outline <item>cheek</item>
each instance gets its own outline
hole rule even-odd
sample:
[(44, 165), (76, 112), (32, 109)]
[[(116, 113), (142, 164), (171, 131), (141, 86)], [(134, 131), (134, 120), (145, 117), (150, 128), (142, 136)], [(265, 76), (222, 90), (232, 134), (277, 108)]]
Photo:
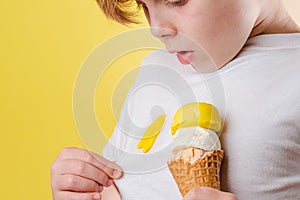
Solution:
[(234, 34), (239, 33), (249, 32), (252, 28), (251, 17), (247, 13), (243, 1), (237, 0), (204, 0), (188, 8), (187, 7), (188, 12), (186, 12), (183, 19), (179, 19), (182, 26), (181, 31), (184, 32), (195, 39), (199, 39), (203, 42), (207, 41), (210, 38), (221, 37), (226, 39)]
[[(255, 15), (252, 10), (250, 11), (246, 9), (242, 6), (235, 3), (230, 3), (235, 1), (228, 1), (224, 0), (225, 3), (214, 4), (207, 7), (202, 13), (198, 10), (198, 14), (194, 11), (190, 14), (185, 17), (186, 21), (189, 21), (189, 23), (183, 23), (182, 28), (183, 32), (191, 37), (206, 50), (213, 59), (218, 66), (222, 65), (226, 63), (236, 56), (247, 40), (254, 25), (255, 21)], [(216, 0), (211, 0), (212, 2)]]
[[(210, 2), (205, 0), (202, 2), (207, 2), (203, 4), (200, 3), (193, 7), (189, 8), (182, 19), (178, 19), (181, 21), (181, 31), (188, 35), (199, 42), (203, 43), (203, 42), (208, 40), (209, 38), (213, 37), (219, 33), (220, 33), (220, 30), (224, 28), (222, 24), (223, 24), (224, 20), (222, 19), (224, 14), (226, 14), (224, 10), (223, 9), (222, 10), (220, 5), (217, 5), (213, 3), (210, 3), (215, 0), (213, 0)], [(225, 17), (228, 18), (228, 16)]]

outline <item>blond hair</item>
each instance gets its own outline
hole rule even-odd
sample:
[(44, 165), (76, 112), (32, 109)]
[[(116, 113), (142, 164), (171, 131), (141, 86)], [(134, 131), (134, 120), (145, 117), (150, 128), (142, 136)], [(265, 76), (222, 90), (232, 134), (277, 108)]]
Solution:
[(135, 19), (136, 17), (138, 12), (138, 6), (135, 6), (135, 10), (132, 9), (134, 4), (135, 5), (136, 5), (135, 0), (97, 0), (97, 2), (100, 8), (106, 16), (107, 17), (121, 24), (140, 23)]

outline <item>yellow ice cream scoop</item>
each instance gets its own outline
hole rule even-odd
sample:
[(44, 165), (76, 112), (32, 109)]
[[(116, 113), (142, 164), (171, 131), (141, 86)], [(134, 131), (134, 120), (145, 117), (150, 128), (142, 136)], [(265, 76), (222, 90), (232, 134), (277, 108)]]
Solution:
[(200, 127), (212, 130), (212, 131), (219, 132), (221, 129), (221, 119), (218, 111), (213, 105), (206, 103), (200, 102), (196, 102), (194, 103), (190, 103), (183, 106), (175, 113), (171, 128), (172, 135), (174, 135), (178, 129), (186, 127), (200, 126)]

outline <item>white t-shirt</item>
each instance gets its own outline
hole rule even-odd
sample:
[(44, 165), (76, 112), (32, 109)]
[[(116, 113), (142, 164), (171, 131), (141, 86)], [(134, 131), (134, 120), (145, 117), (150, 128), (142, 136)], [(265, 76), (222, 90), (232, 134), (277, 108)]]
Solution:
[[(244, 200), (262, 199), (266, 200), (289, 199), (300, 199), (300, 34), (275, 34), (273, 35), (262, 35), (249, 39), (245, 46), (237, 57), (221, 69), (214, 73), (204, 74), (197, 72), (189, 65), (181, 65), (175, 56), (163, 50), (155, 51), (144, 60), (135, 83), (127, 96), (118, 124), (113, 135), (103, 151), (104, 156), (111, 160), (115, 160), (126, 171), (123, 178), (115, 181), (121, 195), (122, 200), (162, 200), (169, 199), (178, 200), (182, 198), (165, 162), (172, 156), (170, 125), (178, 108), (187, 103), (201, 101), (212, 103), (218, 108), (225, 123), (220, 137), (222, 146), (225, 152), (221, 173), (221, 190), (234, 193), (239, 199)], [(156, 117), (164, 113), (168, 115), (162, 130), (150, 151), (144, 155), (136, 146), (145, 130), (153, 121)]]

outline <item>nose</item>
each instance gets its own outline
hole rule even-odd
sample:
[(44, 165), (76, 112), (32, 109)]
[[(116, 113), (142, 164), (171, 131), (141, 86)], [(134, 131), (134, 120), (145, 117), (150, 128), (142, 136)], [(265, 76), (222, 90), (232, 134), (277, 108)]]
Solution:
[(175, 31), (173, 30), (169, 27), (155, 26), (151, 25), (151, 28), (150, 28), (152, 35), (160, 39), (163, 39), (174, 36), (175, 35)]
[(175, 34), (176, 36), (176, 30), (170, 18), (164, 14), (160, 13), (156, 13), (156, 14), (151, 15), (150, 14), (149, 19), (151, 34), (160, 39), (164, 39), (166, 38), (173, 37)]

